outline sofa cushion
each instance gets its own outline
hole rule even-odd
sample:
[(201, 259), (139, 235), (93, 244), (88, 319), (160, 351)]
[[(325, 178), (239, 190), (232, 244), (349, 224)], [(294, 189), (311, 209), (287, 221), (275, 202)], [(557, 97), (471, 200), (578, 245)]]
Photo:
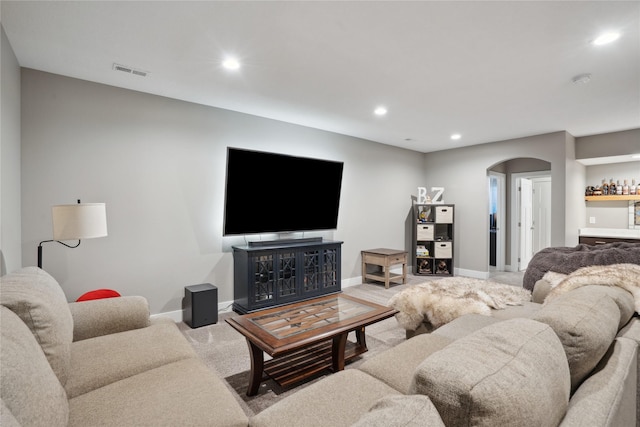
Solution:
[(112, 426), (116, 427), (133, 426), (137, 427), (150, 426), (202, 426), (247, 427), (248, 420), (242, 408), (221, 379), (213, 373), (198, 359), (191, 358), (162, 366), (116, 382), (71, 399), (69, 403), (70, 409), (69, 426)]
[(249, 425), (255, 427), (301, 427), (324, 427), (329, 426), (334, 427), (349, 426), (354, 423), (380, 399), (388, 395), (400, 395), (397, 391), (380, 381), (357, 369), (347, 369), (331, 375), (300, 390), (284, 399), (265, 409), (250, 419)]
[(552, 288), (552, 285), (547, 280), (541, 279), (536, 281), (532, 292), (532, 302), (542, 304)]
[(591, 425), (607, 427), (636, 426), (637, 359), (638, 354), (636, 341), (625, 338), (617, 338), (592, 373), (580, 386), (571, 398), (567, 412), (560, 427), (579, 427)]
[(408, 394), (414, 372), (418, 365), (429, 355), (444, 348), (453, 341), (453, 339), (435, 334), (424, 334), (416, 336), (393, 347), (365, 361), (358, 369), (384, 382), (404, 394)]
[(66, 426), (69, 414), (69, 408), (66, 394), (60, 382), (53, 371), (42, 350), (25, 324), (18, 316), (6, 307), (0, 307), (0, 371), (1, 375), (0, 388), (0, 396), (3, 404), (2, 419), (2, 425), (11, 425), (12, 418), (16, 420), (19, 425), (28, 426)]
[(598, 286), (585, 286), (563, 294), (544, 305), (532, 318), (536, 320), (550, 325), (562, 342), (570, 368), (572, 393), (598, 363), (614, 340), (616, 336), (620, 319), (620, 311), (618, 306), (610, 296), (606, 287)]
[(487, 326), (501, 321), (491, 316), (487, 316), (476, 314), (468, 314), (455, 319), (447, 324), (442, 326), (434, 331), (433, 334), (443, 336), (455, 340), (461, 338)]
[(522, 305), (513, 306), (509, 306), (503, 309), (493, 310), (491, 312), (491, 316), (497, 319), (503, 320), (507, 320), (517, 318), (531, 318), (542, 306), (541, 304), (532, 302), (523, 302)]
[(429, 396), (446, 425), (457, 426), (461, 425), (486, 426), (509, 425), (557, 425), (561, 420), (568, 405), (570, 390), (570, 379), (568, 366), (562, 345), (553, 331), (548, 325), (528, 319), (520, 318), (492, 324), (456, 341), (425, 359), (417, 368), (410, 392)]
[(368, 412), (363, 415), (352, 427), (422, 427), (426, 426), (433, 427), (445, 427), (435, 407), (429, 398), (423, 395), (409, 395), (407, 396), (387, 396), (377, 401)]
[(65, 386), (69, 399), (126, 378), (157, 367), (183, 359), (196, 357), (196, 353), (180, 332), (174, 322), (154, 324), (148, 327), (77, 341), (72, 344), (72, 363), (73, 369)]
[(618, 327), (618, 330), (625, 326), (635, 314), (635, 303), (633, 295), (626, 290), (619, 287), (611, 286), (600, 286), (600, 289), (611, 297), (618, 307), (620, 311), (620, 319)]
[(22, 427), (5, 404), (4, 400), (0, 399), (0, 425), (4, 427)]
[(73, 337), (73, 320), (63, 291), (55, 279), (43, 270), (36, 267), (27, 267), (0, 278), (0, 303), (15, 312), (29, 328), (44, 352), (53, 370), (63, 386), (66, 382), (69, 374), (70, 364), (70, 348)]

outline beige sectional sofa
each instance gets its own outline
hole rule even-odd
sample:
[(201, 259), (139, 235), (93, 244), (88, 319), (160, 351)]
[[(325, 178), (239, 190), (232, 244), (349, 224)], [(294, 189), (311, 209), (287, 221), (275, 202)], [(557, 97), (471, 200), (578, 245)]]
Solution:
[(356, 369), (349, 369), (329, 376), (280, 401), (250, 419), (250, 425), (258, 427), (274, 426), (440, 426), (635, 426), (638, 419), (638, 346), (640, 339), (640, 323), (634, 312), (634, 301), (630, 293), (619, 288), (600, 286), (586, 286), (567, 293), (544, 305), (531, 302), (524, 307), (508, 309), (491, 317), (474, 314), (462, 316), (430, 333), (418, 335), (366, 361)]
[(638, 425), (638, 347), (640, 328), (631, 294), (619, 288), (589, 285), (569, 292), (544, 305), (534, 302), (500, 311), (491, 317), (473, 314), (460, 317), (430, 333), (419, 334), (353, 368), (332, 374), (294, 393), (249, 419), (225, 384), (202, 364), (172, 321), (150, 320), (146, 301), (139, 297), (125, 297), (68, 304), (61, 289), (52, 277), (38, 268), (27, 268), (2, 278), (0, 290), (1, 426), (207, 426), (367, 426), (597, 426), (623, 427)]
[(73, 303), (68, 303), (60, 286), (49, 274), (35, 267), (28, 267), (0, 278), (0, 368), (1, 416), (0, 423), (3, 427), (18, 426), (246, 426), (248, 420), (237, 399), (224, 383), (201, 362), (174, 322), (168, 319), (150, 320), (147, 302), (143, 297), (121, 297)]

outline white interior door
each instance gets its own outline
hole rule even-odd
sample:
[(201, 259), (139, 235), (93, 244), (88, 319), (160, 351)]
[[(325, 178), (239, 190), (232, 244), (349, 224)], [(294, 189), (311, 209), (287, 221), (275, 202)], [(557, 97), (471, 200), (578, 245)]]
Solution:
[(551, 177), (532, 178), (533, 188), (533, 239), (532, 244), (533, 254), (551, 245)]
[(520, 178), (519, 183), (519, 205), (519, 209), (520, 245), (518, 269), (521, 271), (526, 269), (533, 255), (533, 234), (534, 230), (533, 217), (533, 184), (531, 180), (524, 178)]

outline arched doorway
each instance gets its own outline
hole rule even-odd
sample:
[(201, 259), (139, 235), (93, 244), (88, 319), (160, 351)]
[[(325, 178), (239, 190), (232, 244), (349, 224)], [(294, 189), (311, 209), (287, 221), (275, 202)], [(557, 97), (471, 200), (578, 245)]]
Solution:
[(496, 164), (487, 169), (489, 206), (487, 231), (489, 235), (489, 272), (509, 271), (516, 272), (525, 270), (531, 255), (550, 244), (551, 180), (551, 164), (544, 160), (533, 158), (514, 158)]

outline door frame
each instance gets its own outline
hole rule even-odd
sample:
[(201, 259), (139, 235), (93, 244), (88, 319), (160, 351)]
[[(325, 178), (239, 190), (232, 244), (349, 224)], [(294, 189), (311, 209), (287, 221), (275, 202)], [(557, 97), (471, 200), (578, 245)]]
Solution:
[(534, 179), (534, 178), (547, 177), (551, 178), (551, 170), (547, 170), (545, 171), (536, 171), (515, 173), (511, 174), (510, 184), (511, 204), (510, 202), (511, 212), (510, 218), (511, 252), (511, 262), (509, 267), (511, 272), (519, 272), (519, 267), (520, 231), (518, 227), (518, 221), (520, 217), (519, 206), (518, 180), (521, 178)]
[[(497, 214), (498, 220), (496, 225), (497, 229), (496, 242), (496, 266), (494, 267), (496, 271), (505, 271), (506, 239), (506, 174), (499, 172), (489, 171), (487, 181), (489, 196), (489, 201), (491, 201), (490, 186), (491, 178), (496, 178), (497, 182)], [(488, 247), (487, 253), (490, 253), (490, 247)], [(488, 268), (490, 269), (493, 267), (489, 265)]]

